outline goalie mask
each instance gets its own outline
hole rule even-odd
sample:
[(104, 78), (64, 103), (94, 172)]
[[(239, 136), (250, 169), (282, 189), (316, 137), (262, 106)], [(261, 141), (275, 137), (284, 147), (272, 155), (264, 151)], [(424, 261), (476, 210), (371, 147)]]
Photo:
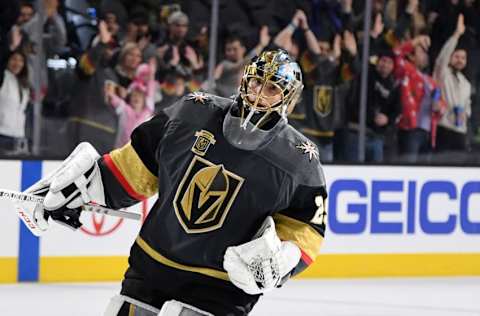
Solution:
[[(224, 122), (224, 134), (232, 144), (242, 149), (251, 150), (256, 148), (283, 127), (287, 121), (287, 115), (292, 112), (301, 94), (303, 87), (301, 70), (297, 63), (283, 50), (264, 51), (260, 56), (256, 57), (245, 67), (240, 86), (240, 97), (237, 105), (228, 113)], [(276, 123), (272, 128), (268, 126), (272, 121)]]
[(245, 68), (240, 87), (240, 94), (244, 107), (249, 111), (242, 111), (248, 113), (241, 127), (245, 128), (254, 114), (264, 114), (255, 124), (256, 127), (261, 127), (263, 122), (274, 112), (278, 113), (285, 120), (287, 115), (292, 112), (298, 100), (303, 88), (301, 70), (297, 63), (290, 57), (286, 51), (280, 50), (264, 51), (260, 56), (253, 59)]

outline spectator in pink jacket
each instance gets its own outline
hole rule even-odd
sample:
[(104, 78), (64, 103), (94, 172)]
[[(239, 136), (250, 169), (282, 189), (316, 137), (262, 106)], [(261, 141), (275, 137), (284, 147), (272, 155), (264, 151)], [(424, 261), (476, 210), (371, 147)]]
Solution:
[(116, 148), (121, 147), (130, 141), (130, 136), (133, 130), (139, 125), (147, 120), (153, 115), (154, 111), (155, 78), (156, 66), (154, 59), (148, 64), (143, 64), (138, 67), (135, 78), (129, 86), (127, 98), (124, 100), (115, 93), (115, 85), (108, 81), (105, 86), (105, 93), (108, 103), (116, 109), (116, 112), (119, 117), (119, 123), (117, 133), (117, 138), (115, 144)]

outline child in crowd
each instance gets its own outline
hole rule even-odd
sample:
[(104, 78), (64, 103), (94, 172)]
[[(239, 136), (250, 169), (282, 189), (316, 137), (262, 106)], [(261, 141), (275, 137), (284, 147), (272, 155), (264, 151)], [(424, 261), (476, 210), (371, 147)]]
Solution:
[(122, 147), (130, 140), (130, 136), (133, 130), (139, 125), (147, 120), (153, 115), (154, 111), (155, 78), (156, 66), (155, 61), (153, 58), (149, 64), (141, 64), (138, 68), (134, 79), (128, 88), (128, 94), (125, 101), (115, 93), (115, 85), (110, 82), (106, 82), (105, 87), (105, 94), (107, 97), (107, 102), (114, 107), (119, 118), (119, 122), (117, 135), (117, 139), (115, 143), (116, 148)]

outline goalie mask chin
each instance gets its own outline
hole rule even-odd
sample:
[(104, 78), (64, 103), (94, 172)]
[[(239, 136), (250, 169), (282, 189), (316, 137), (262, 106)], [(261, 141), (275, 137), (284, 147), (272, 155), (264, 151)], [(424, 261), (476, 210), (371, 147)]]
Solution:
[(237, 103), (232, 106), (226, 116), (223, 127), (224, 134), (231, 144), (244, 150), (253, 150), (265, 143), (285, 126), (287, 122), (287, 115), (292, 112), (303, 90), (302, 77), (299, 65), (283, 50), (264, 51), (260, 56), (256, 57), (245, 67), (240, 86), (240, 95)]

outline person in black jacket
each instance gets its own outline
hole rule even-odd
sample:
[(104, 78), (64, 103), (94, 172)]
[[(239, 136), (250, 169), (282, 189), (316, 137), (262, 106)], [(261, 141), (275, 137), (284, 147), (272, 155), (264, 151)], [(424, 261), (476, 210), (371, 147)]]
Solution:
[[(389, 127), (394, 125), (396, 117), (400, 113), (399, 90), (396, 82), (393, 76), (394, 64), (394, 56), (392, 50), (383, 50), (377, 55), (378, 59), (376, 65), (370, 65), (369, 69), (367, 95), (365, 160), (371, 162), (382, 162), (384, 159), (384, 152), (385, 138)], [(359, 121), (360, 99), (360, 93), (361, 81), (359, 75), (357, 80), (353, 81), (351, 97), (348, 102), (347, 115), (347, 130), (345, 134), (346, 140), (343, 149), (343, 153), (342, 160), (353, 161), (358, 161), (358, 143)]]

